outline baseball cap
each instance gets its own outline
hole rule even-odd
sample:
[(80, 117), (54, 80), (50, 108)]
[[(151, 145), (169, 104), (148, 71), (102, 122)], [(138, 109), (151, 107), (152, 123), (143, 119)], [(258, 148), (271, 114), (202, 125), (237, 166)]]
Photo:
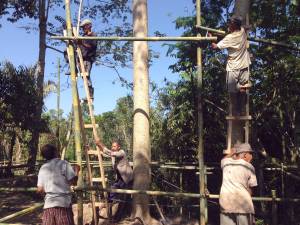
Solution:
[(91, 20), (87, 19), (85, 19), (81, 22), (80, 27), (86, 26), (84, 25), (92, 24)]

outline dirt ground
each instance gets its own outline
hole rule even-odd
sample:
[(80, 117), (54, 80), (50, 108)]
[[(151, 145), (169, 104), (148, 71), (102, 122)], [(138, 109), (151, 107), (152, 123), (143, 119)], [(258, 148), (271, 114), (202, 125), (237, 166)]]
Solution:
[[(16, 193), (12, 192), (0, 192), (0, 218), (10, 215), (14, 213), (30, 207), (35, 203), (42, 202), (42, 201), (41, 197), (34, 193), (28, 193), (20, 192)], [(33, 213), (24, 215), (11, 220), (5, 222), (5, 223), (9, 223), (36, 224), (41, 224), (42, 209), (39, 209)]]

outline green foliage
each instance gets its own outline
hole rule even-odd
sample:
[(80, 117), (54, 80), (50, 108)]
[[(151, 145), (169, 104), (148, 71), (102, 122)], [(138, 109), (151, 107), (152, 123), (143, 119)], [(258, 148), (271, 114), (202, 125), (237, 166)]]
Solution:
[(0, 126), (1, 130), (8, 126), (16, 126), (22, 129), (31, 130), (33, 126), (39, 126), (39, 124), (32, 124), (32, 120), (37, 100), (36, 85), (36, 81), (34, 75), (35, 67), (28, 68), (24, 67), (15, 68), (11, 63), (3, 63), (0, 68), (0, 90), (2, 94), (0, 100), (1, 104), (0, 113)]
[(127, 96), (122, 98), (118, 99), (116, 107), (113, 111), (103, 113), (103, 114), (96, 116), (96, 120), (99, 125), (101, 131), (103, 143), (107, 146), (110, 147), (112, 140), (118, 140), (123, 148), (129, 152), (129, 158), (132, 154), (132, 143), (133, 121), (133, 101), (131, 96)]

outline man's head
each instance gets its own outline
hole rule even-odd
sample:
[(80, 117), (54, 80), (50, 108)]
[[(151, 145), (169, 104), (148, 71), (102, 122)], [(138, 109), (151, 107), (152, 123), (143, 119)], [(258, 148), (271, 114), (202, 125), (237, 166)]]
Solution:
[(49, 144), (44, 145), (41, 149), (41, 154), (46, 160), (50, 160), (54, 158), (58, 157), (58, 152), (57, 148), (53, 145)]
[(230, 32), (235, 32), (233, 31), (239, 30), (241, 29), (242, 21), (242, 17), (233, 15), (231, 18), (230, 18), (228, 27)]
[(121, 147), (119, 143), (119, 141), (113, 141), (111, 146), (111, 150), (114, 151), (118, 151), (122, 148)]
[(238, 159), (242, 159), (250, 163), (252, 161), (253, 157), (253, 151), (251, 147), (248, 143), (244, 143), (239, 145), (236, 147), (236, 158)]
[(91, 32), (92, 24), (91, 20), (87, 19), (85, 19), (81, 22), (80, 26), (82, 29), (84, 33), (85, 34), (89, 34), (87, 33)]

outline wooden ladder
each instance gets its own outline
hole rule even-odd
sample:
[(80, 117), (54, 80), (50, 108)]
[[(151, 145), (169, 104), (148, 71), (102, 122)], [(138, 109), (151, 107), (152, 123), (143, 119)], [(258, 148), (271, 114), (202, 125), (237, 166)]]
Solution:
[[(92, 124), (84, 124), (83, 119), (81, 107), (80, 107), (80, 123), (82, 135), (82, 140), (85, 154), (87, 171), (88, 173), (88, 183), (90, 186), (102, 184), (102, 188), (107, 188), (105, 174), (103, 163), (102, 152), (100, 148), (96, 145), (96, 149), (93, 149), (89, 146), (85, 129), (92, 129), (94, 141), (100, 138), (97, 130), (98, 124), (96, 124), (91, 96), (89, 90), (87, 76), (88, 75), (85, 68), (81, 51), (78, 45), (76, 51), (79, 63), (80, 73), (83, 79), (84, 87), (86, 95), (89, 116)], [(104, 199), (99, 199), (99, 202), (96, 196), (96, 191), (91, 191), (91, 199), (93, 215), (94, 220), (96, 225), (98, 224), (98, 217), (96, 213), (96, 207), (101, 203), (105, 202), (106, 208), (109, 209), (108, 204), (108, 196), (107, 192), (104, 192)], [(93, 167), (90, 163), (91, 159), (89, 158), (92, 156), (97, 157), (99, 164), (99, 171), (100, 177), (93, 177)], [(75, 27), (73, 28), (73, 32), (76, 38), (77, 31)], [(109, 216), (109, 210), (107, 210), (107, 218), (111, 217)]]
[(244, 141), (245, 143), (249, 143), (249, 139), (250, 121), (252, 118), (250, 115), (249, 104), (249, 90), (247, 89), (245, 94), (246, 94), (245, 113), (245, 115), (238, 115), (240, 116), (233, 115), (232, 108), (233, 107), (232, 104), (231, 98), (229, 98), (229, 116), (226, 116), (226, 120), (228, 121), (227, 132), (227, 149), (223, 152), (225, 153), (229, 153), (234, 144), (232, 140), (233, 136), (232, 134), (233, 130), (233, 121), (243, 121), (244, 123)]

